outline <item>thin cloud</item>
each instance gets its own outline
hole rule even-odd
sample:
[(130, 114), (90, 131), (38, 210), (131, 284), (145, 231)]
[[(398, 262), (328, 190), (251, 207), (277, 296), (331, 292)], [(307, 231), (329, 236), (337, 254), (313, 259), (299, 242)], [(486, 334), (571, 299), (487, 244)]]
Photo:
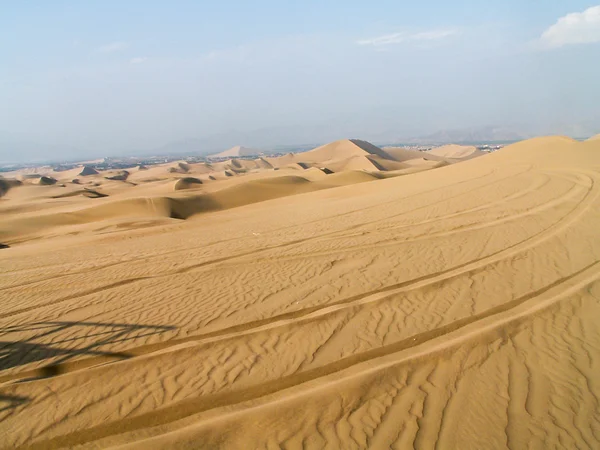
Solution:
[(144, 62), (149, 58), (146, 57), (135, 57), (130, 60), (130, 64), (140, 64)]
[(412, 42), (419, 42), (441, 40), (452, 36), (458, 34), (458, 31), (454, 29), (440, 29), (414, 33), (404, 32), (399, 32), (380, 36), (373, 38), (356, 41), (358, 45), (378, 47), (381, 47)]
[(543, 46), (549, 48), (558, 48), (567, 45), (593, 43), (600, 42), (600, 5), (591, 7), (582, 12), (577, 12), (571, 13), (559, 18), (557, 22), (544, 31), (539, 40)]
[(112, 53), (120, 51), (126, 48), (127, 48), (128, 44), (124, 42), (113, 42), (108, 44), (100, 46), (98, 49), (99, 52), (104, 53)]

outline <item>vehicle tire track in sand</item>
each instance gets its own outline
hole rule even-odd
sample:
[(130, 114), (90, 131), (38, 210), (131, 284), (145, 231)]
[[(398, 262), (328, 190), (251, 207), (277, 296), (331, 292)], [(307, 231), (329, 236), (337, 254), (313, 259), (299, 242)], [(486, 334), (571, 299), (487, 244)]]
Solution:
[[(189, 272), (200, 268), (233, 260), (266, 252), (291, 246), (311, 240), (317, 240), (322, 238), (326, 235), (321, 235), (292, 241), (273, 246), (256, 251), (252, 251), (241, 254), (233, 255), (187, 266), (176, 270), (153, 276), (136, 277), (96, 288), (42, 304), (37, 305), (8, 312), (0, 315), (0, 319), (10, 317), (39, 308), (54, 305), (59, 303), (131, 284), (148, 279), (156, 279)], [(583, 187), (579, 186), (573, 188), (570, 192), (548, 203), (532, 209), (532, 210), (516, 215), (516, 217), (521, 217), (539, 212), (554, 206), (562, 200), (568, 200), (575, 195), (575, 191), (579, 192)], [(456, 230), (430, 235), (426, 238), (433, 236), (444, 236), (456, 233), (469, 231), (473, 229), (485, 228), (487, 224), (479, 224), (472, 227), (466, 227)], [(497, 220), (495, 224), (505, 222), (511, 220), (511, 217)], [(422, 237), (404, 241), (401, 243), (413, 242), (426, 237)], [(589, 189), (591, 191), (594, 185), (594, 181), (590, 178), (592, 185)], [(369, 248), (377, 247), (377, 245), (371, 245)], [(315, 252), (313, 255), (320, 254)]]
[[(228, 339), (238, 335), (245, 334), (285, 325), (292, 321), (301, 319), (310, 320), (349, 307), (379, 301), (396, 294), (437, 284), (470, 273), (485, 271), (490, 265), (498, 263), (534, 247), (542, 242), (552, 238), (578, 220), (591, 206), (596, 199), (600, 197), (600, 193), (590, 197), (595, 184), (592, 184), (586, 196), (558, 221), (549, 227), (526, 239), (487, 256), (458, 265), (445, 270), (377, 289), (330, 303), (293, 311), (207, 333), (129, 349), (126, 351), (133, 356), (139, 356), (189, 342), (219, 339)], [(69, 363), (64, 363), (63, 371), (77, 370), (81, 367), (89, 367), (94, 365), (95, 357)], [(20, 379), (38, 372), (32, 371), (8, 376), (0, 380), (5, 381)], [(98, 358), (99, 364), (105, 364), (107, 360)]]
[[(600, 262), (597, 261), (544, 287), (506, 303), (472, 316), (461, 319), (436, 329), (421, 333), (394, 343), (341, 359), (324, 366), (291, 375), (259, 385), (220, 394), (214, 394), (182, 401), (174, 405), (132, 417), (54, 438), (37, 442), (26, 448), (33, 449), (47, 449), (78, 445), (140, 428), (148, 428), (166, 424), (208, 410), (246, 402), (262, 398), (290, 388), (344, 371), (360, 364), (396, 354), (428, 343), (439, 338), (456, 333), (454, 337), (438, 344), (435, 349), (403, 358), (399, 354), (396, 360), (364, 368), (314, 388), (318, 391), (332, 384), (344, 383), (348, 377), (352, 378), (377, 371), (406, 362), (417, 357), (421, 358), (456, 346), (461, 342), (486, 333), (516, 321), (523, 320), (598, 280), (600, 276)], [(539, 299), (523, 311), (512, 316), (500, 317), (493, 321), (494, 317), (523, 306), (527, 306), (528, 302), (547, 294), (548, 298)], [(487, 320), (490, 322), (471, 331), (469, 327)], [(296, 395), (307, 396), (311, 389), (306, 389)], [(571, 284), (567, 289), (556, 289), (567, 283)]]
[[(67, 274), (39, 279), (25, 283), (12, 285), (6, 287), (0, 288), (0, 292), (9, 289), (28, 286), (37, 283), (50, 280), (54, 280), (79, 274), (92, 273), (102, 269), (144, 260), (148, 261), (162, 258), (167, 255), (175, 254), (196, 249), (203, 249), (220, 244), (241, 239), (241, 237), (235, 237), (214, 242), (196, 247), (189, 247), (183, 250), (179, 249), (158, 253), (150, 256), (146, 255), (142, 257), (97, 266), (80, 271), (72, 271)], [(414, 194), (413, 196), (403, 197), (369, 207), (365, 207), (348, 212), (323, 218), (317, 219), (304, 223), (304, 226), (353, 214), (358, 212), (362, 213), (371, 208), (379, 208), (386, 204), (393, 204), (416, 196), (429, 194), (442, 189), (449, 189), (462, 184), (476, 180), (486, 178), (497, 171), (494, 170), (485, 175), (476, 177), (446, 186)], [(408, 214), (412, 212), (430, 207), (464, 195), (469, 195), (469, 190), (432, 203), (402, 212), (400, 215)], [(479, 189), (493, 185), (528, 172), (524, 171), (517, 174), (512, 174), (506, 177), (478, 186)], [(339, 230), (310, 237), (290, 243), (290, 245), (301, 243), (347, 230)], [(289, 226), (277, 229), (271, 231), (276, 232), (291, 228), (297, 227), (297, 223)], [(363, 222), (362, 225), (373, 223), (398, 216), (397, 214), (388, 217), (367, 223)], [(233, 257), (240, 257), (247, 256), (253, 252), (249, 252), (232, 256)], [(5, 272), (8, 273), (18, 273), (19, 270)], [(219, 259), (209, 261), (211, 262), (218, 263)], [(268, 251), (271, 247), (260, 250)], [(37, 268), (43, 268), (43, 266)]]

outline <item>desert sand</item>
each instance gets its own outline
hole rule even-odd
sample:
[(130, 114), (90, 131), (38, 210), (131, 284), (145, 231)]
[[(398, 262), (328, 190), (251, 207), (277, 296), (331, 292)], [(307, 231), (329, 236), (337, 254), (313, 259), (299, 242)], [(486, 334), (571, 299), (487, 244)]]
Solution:
[(215, 158), (221, 158), (242, 157), (251, 156), (260, 154), (261, 152), (260, 150), (248, 148), (243, 146), (238, 145), (231, 148), (215, 154), (209, 156)]
[[(117, 173), (81, 174), (82, 166), (62, 173), (45, 168), (6, 174), (0, 189), (0, 321), (0, 447), (5, 448), (335, 448), (390, 448), (491, 449), (599, 448), (600, 439), (600, 140), (580, 142), (564, 137), (546, 137), (520, 142), (488, 155), (478, 156), (477, 150), (453, 147), (427, 153), (378, 148), (363, 141), (339, 141), (302, 154), (196, 164), (174, 163)], [(40, 175), (57, 180), (55, 184), (40, 183)]]

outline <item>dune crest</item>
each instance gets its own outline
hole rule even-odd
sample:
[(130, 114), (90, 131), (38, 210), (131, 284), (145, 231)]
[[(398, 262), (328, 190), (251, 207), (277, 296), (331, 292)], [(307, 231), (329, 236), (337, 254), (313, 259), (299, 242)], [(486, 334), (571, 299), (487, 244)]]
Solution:
[(179, 179), (174, 186), (174, 190), (182, 190), (196, 188), (202, 185), (202, 181), (199, 179), (192, 177), (187, 177)]
[(428, 151), (427, 154), (432, 155), (448, 158), (459, 159), (471, 158), (476, 156), (480, 156), (484, 153), (473, 146), (449, 145), (445, 145), (440, 147), (435, 148)]
[(99, 172), (97, 170), (90, 166), (84, 166), (84, 167), (78, 175), (80, 176), (84, 176), (97, 175)]
[(38, 184), (46, 186), (55, 185), (57, 182), (58, 181), (54, 178), (49, 176), (41, 176), (38, 182)]

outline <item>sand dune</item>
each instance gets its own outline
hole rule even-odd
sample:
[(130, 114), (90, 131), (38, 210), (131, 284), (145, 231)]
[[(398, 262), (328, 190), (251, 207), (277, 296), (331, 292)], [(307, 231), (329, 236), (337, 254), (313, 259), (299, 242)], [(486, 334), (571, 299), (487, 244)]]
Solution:
[(383, 149), (390, 157), (396, 161), (402, 162), (406, 160), (423, 159), (421, 158), (427, 157), (431, 160), (441, 160), (445, 159), (441, 157), (429, 152), (424, 152), (416, 150), (403, 148), (404, 147), (384, 147)]
[(261, 154), (260, 150), (253, 149), (238, 145), (219, 153), (213, 154), (208, 157), (213, 158), (229, 158), (242, 157), (255, 156)]
[(328, 144), (303, 153), (295, 154), (296, 157), (306, 162), (323, 162), (359, 156), (375, 155), (387, 159), (387, 155), (379, 148), (365, 141), (353, 139), (345, 139)]
[(192, 177), (186, 177), (180, 179), (176, 182), (174, 186), (174, 190), (181, 190), (197, 188), (201, 186), (203, 182), (199, 179)]
[[(595, 448), (599, 447), (600, 294), (600, 141), (578, 142), (561, 136), (523, 141), (486, 156), (415, 173), (423, 163), (392, 171), (345, 171), (326, 175), (317, 167), (248, 173), (202, 184), (201, 192), (172, 191), (174, 181), (161, 166), (164, 179), (131, 186), (102, 178), (114, 196), (93, 199), (76, 196), (53, 200), (49, 196), (80, 190), (81, 186), (20, 186), (10, 189), (0, 202), (2, 232), (19, 237), (23, 226), (36, 227), (37, 240), (11, 242), (0, 235), (0, 288), (1, 306), (0, 401), (0, 448), (332, 448)], [(348, 142), (320, 150), (331, 161), (347, 158), (387, 158)], [(350, 156), (338, 149), (345, 146), (357, 154)]]
[(264, 158), (259, 158), (253, 161), (255, 162), (256, 168), (261, 169), (271, 169), (274, 167)]
[[(69, 227), (65, 231), (69, 233), (78, 232), (75, 227), (117, 218), (150, 220), (159, 218), (186, 219), (199, 214), (238, 207), (268, 200), (350, 184), (354, 184), (384, 178), (376, 173), (349, 171), (327, 176), (317, 168), (318, 176), (309, 170), (306, 177), (288, 175), (245, 181), (210, 192), (202, 192), (192, 196), (188, 193), (178, 196), (155, 196), (123, 199), (115, 196), (100, 205), (96, 202), (76, 209), (51, 210), (44, 214), (36, 209), (30, 210), (28, 214), (20, 214), (6, 220), (0, 225), (0, 239), (13, 244), (43, 237), (45, 232), (52, 230), (54, 237), (60, 228)], [(87, 188), (81, 190), (73, 190), (51, 196), (55, 199), (64, 199), (69, 197), (82, 196), (89, 198), (109, 197), (105, 193)], [(200, 188), (204, 185), (201, 180), (191, 177), (186, 177), (178, 180), (173, 187), (173, 191), (187, 191)]]
[[(404, 169), (408, 167), (402, 164), (404, 154), (397, 151), (388, 152), (368, 142), (354, 139), (347, 139), (331, 143), (306, 152), (290, 154), (276, 158), (269, 158), (268, 162), (274, 167), (280, 168), (285, 167), (294, 167), (304, 169), (308, 167), (321, 167), (336, 172), (359, 170), (374, 171), (387, 171)], [(410, 157), (415, 158), (417, 153), (422, 158), (421, 152), (415, 152)]]
[(47, 176), (41, 176), (38, 182), (39, 185), (47, 186), (56, 184), (57, 182), (57, 180), (55, 178)]
[(78, 176), (84, 176), (97, 175), (99, 172), (97, 170), (90, 166), (84, 166), (84, 168), (79, 172)]
[(406, 166), (412, 167), (431, 168), (435, 168), (442, 167), (448, 164), (448, 162), (444, 160), (433, 160), (426, 158), (416, 158), (414, 159), (404, 160), (403, 163)]
[(442, 157), (446, 158), (459, 159), (470, 159), (479, 156), (481, 156), (485, 153), (472, 146), (450, 145), (444, 145), (427, 151), (427, 155), (433, 155)]

